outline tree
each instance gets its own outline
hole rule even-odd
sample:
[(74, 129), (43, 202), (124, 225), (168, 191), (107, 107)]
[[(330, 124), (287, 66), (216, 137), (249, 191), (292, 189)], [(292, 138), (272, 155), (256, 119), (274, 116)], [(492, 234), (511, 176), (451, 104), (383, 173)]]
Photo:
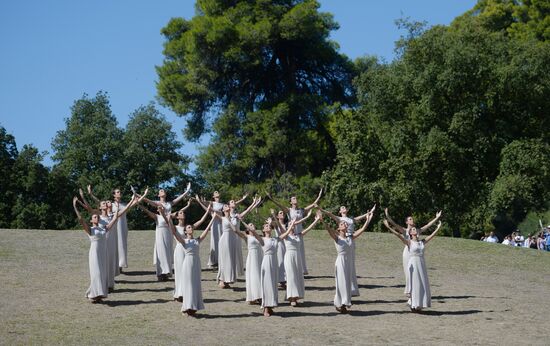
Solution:
[(338, 102), (348, 105), (354, 101), (350, 82), (353, 75), (352, 65), (345, 56), (339, 54), (337, 44), (328, 39), (330, 32), (338, 27), (330, 14), (318, 12), (319, 4), (315, 0), (243, 1), (197, 0), (197, 14), (190, 21), (179, 18), (172, 19), (162, 31), (167, 40), (164, 47), (165, 62), (156, 69), (159, 75), (158, 92), (161, 99), (178, 114), (188, 117), (187, 139), (195, 140), (210, 128), (208, 118), (212, 119), (213, 134), (211, 144), (201, 151), (197, 163), (199, 173), (205, 176), (206, 183), (213, 186), (263, 182), (274, 176), (279, 177), (288, 172), (298, 177), (310, 174), (318, 177), (332, 162), (334, 155), (334, 145), (326, 127), (329, 114), (326, 107)]
[(90, 98), (86, 95), (75, 102), (71, 109), (71, 117), (65, 119), (66, 129), (58, 131), (52, 143), (54, 154), (52, 158), (56, 164), (54, 168), (58, 170), (78, 187), (84, 187), (89, 184), (94, 185), (97, 196), (111, 196), (111, 189), (115, 186), (121, 186), (124, 182), (123, 141), (122, 143), (123, 131), (117, 127), (117, 121), (111, 111), (108, 96), (103, 92), (98, 92), (94, 98)]
[(13, 192), (14, 184), (11, 179), (12, 175), (11, 173), (18, 154), (16, 143), (13, 135), (9, 134), (4, 127), (0, 126), (0, 228), (8, 228), (10, 224), (13, 201), (15, 197)]

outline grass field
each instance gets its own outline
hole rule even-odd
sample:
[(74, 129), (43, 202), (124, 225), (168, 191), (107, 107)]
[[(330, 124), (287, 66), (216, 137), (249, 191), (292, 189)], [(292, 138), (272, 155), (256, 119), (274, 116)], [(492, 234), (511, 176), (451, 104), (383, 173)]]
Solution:
[[(462, 239), (437, 238), (428, 245), (426, 258), (432, 290), (432, 307), (420, 315), (409, 312), (403, 292), (404, 283), (401, 260), (402, 244), (390, 234), (368, 233), (357, 240), (357, 266), (361, 296), (354, 298), (351, 314), (338, 315), (333, 306), (335, 248), (325, 231), (312, 231), (306, 238), (306, 253), (310, 275), (306, 277), (306, 297), (302, 306), (293, 308), (283, 301), (285, 291), (279, 291), (279, 305), (273, 317), (264, 318), (258, 306), (249, 306), (245, 301), (245, 284), (242, 279), (230, 290), (221, 290), (216, 285), (214, 272), (203, 270), (203, 293), (206, 309), (199, 312), (199, 318), (184, 317), (180, 312), (180, 305), (172, 300), (173, 281), (157, 282), (152, 263), (153, 231), (136, 231), (129, 234), (129, 269), (118, 277), (114, 293), (101, 305), (91, 305), (84, 296), (89, 283), (88, 265), (87, 261), (89, 242), (83, 231), (0, 230), (0, 344), (229, 344), (466, 344), (548, 344), (550, 277), (550, 253)], [(201, 248), (201, 256), (205, 265), (208, 246), (206, 241)]]

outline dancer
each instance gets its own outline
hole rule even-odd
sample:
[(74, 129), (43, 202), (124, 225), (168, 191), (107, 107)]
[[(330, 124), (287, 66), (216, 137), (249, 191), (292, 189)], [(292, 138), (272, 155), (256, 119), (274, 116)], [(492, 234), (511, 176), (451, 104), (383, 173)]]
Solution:
[[(270, 199), (281, 209), (288, 215), (288, 219), (296, 219), (299, 221), (303, 218), (304, 214), (311, 210), (317, 204), (321, 197), (322, 193), (322, 189), (321, 189), (315, 201), (311, 204), (304, 208), (298, 208), (298, 201), (295, 195), (290, 198), (291, 208), (288, 208), (284, 206), (276, 200), (267, 192), (267, 197)], [(309, 273), (306, 262), (304, 241), (299, 242), (300, 248), (303, 275), (307, 275)], [(297, 234), (301, 234), (303, 227), (299, 224), (297, 224), (295, 232)]]
[[(240, 231), (240, 223), (241, 218), (245, 215), (253, 208), (254, 202), (242, 213), (240, 215), (236, 210), (238, 204), (241, 203), (247, 198), (248, 194), (245, 194), (242, 199), (238, 201), (232, 200), (229, 201), (231, 220), (237, 230)], [(244, 267), (242, 250), (242, 246), (240, 237), (233, 237), (235, 243), (233, 247), (235, 254), (236, 263), (237, 269), (237, 275), (240, 276), (244, 275)], [(257, 202), (256, 200), (256, 205), (259, 205), (262, 197), (256, 196)]]
[(185, 237), (181, 236), (174, 226), (171, 220), (168, 216), (163, 207), (159, 207), (159, 212), (165, 222), (169, 227), (176, 240), (183, 246), (185, 253), (183, 264), (182, 277), (182, 281), (185, 283), (183, 287), (183, 296), (182, 313), (188, 316), (195, 316), (196, 311), (204, 309), (204, 305), (202, 297), (201, 279), (200, 244), (206, 237), (213, 224), (213, 218), (197, 240), (193, 236), (194, 226), (189, 224), (185, 227)]
[[(218, 268), (219, 244), (219, 240), (222, 234), (222, 227), (220, 219), (216, 218), (214, 221), (212, 228), (210, 242), (210, 249), (208, 262), (207, 264), (208, 268)], [(218, 191), (214, 191), (211, 202), (213, 211), (219, 214), (222, 214), (222, 210), (224, 203), (221, 202), (220, 198), (220, 194)], [(196, 195), (196, 200), (203, 209), (206, 210), (205, 200)], [(246, 194), (244, 198), (235, 202), (235, 206), (243, 202), (247, 195)]]
[(255, 231), (255, 230), (250, 230), (248, 225), (244, 234), (237, 230), (235, 233), (241, 238), (247, 242), (248, 248), (248, 253), (246, 263), (246, 301), (250, 304), (260, 304), (262, 296), (261, 277), (261, 269), (263, 257), (263, 253), (262, 246)]
[(270, 220), (263, 225), (263, 236), (261, 239), (257, 234), (254, 226), (252, 223), (247, 226), (248, 229), (262, 246), (264, 254), (261, 266), (260, 282), (261, 288), (261, 306), (263, 310), (264, 316), (268, 317), (273, 314), (273, 308), (278, 305), (278, 293), (277, 286), (278, 276), (277, 272), (278, 268), (277, 253), (277, 239), (271, 237), (272, 227)]
[[(283, 239), (285, 242), (286, 250), (284, 262), (286, 277), (286, 298), (290, 303), (291, 306), (296, 307), (299, 299), (303, 299), (305, 295), (305, 287), (302, 262), (302, 257), (300, 253), (301, 249), (300, 243), (302, 242), (303, 238), (317, 223), (320, 219), (320, 215), (316, 215), (314, 222), (308, 227), (300, 233), (296, 235), (296, 225), (305, 219), (304, 218), (299, 221), (292, 219), (289, 224), (285, 232), (279, 236), (279, 239)], [(284, 226), (278, 221), (283, 230)], [(308, 216), (311, 214), (311, 210)]]
[(158, 281), (167, 281), (172, 274), (172, 264), (173, 260), (172, 251), (172, 235), (169, 226), (166, 222), (163, 213), (168, 218), (170, 218), (170, 209), (165, 207), (161, 204), (157, 204), (157, 213), (155, 214), (140, 204), (137, 206), (148, 215), (156, 224), (155, 232), (154, 259), (154, 264), (156, 268), (156, 273)]
[[(118, 249), (119, 273), (122, 273), (123, 269), (128, 267), (127, 253), (127, 249), (128, 227), (126, 214), (122, 215), (124, 216), (119, 217), (117, 224), (118, 242)], [(119, 210), (123, 209), (128, 205), (122, 201), (122, 193), (120, 188), (115, 188), (113, 191), (113, 212), (117, 212)]]
[(73, 197), (73, 207), (79, 222), (82, 226), (84, 230), (88, 235), (90, 240), (89, 261), (90, 285), (86, 293), (86, 297), (93, 303), (98, 303), (108, 296), (106, 252), (107, 253), (106, 235), (117, 221), (120, 215), (124, 215), (136, 201), (135, 197), (124, 210), (117, 212), (111, 221), (102, 228), (99, 223), (100, 219), (99, 214), (95, 213), (91, 215), (91, 228), (83, 219), (77, 207), (78, 197)]
[[(182, 302), (184, 294), (184, 287), (187, 283), (184, 281), (183, 266), (185, 255), (185, 250), (183, 244), (178, 241), (174, 250), (174, 281), (175, 287), (173, 296), (175, 301)], [(185, 214), (184, 212), (189, 206), (190, 201), (187, 206), (172, 214), (172, 218), (175, 216), (178, 221), (178, 225), (175, 226), (176, 230), (182, 238), (186, 238), (185, 221)], [(208, 208), (200, 220), (192, 224), (193, 229), (199, 227), (206, 219), (210, 215), (211, 205), (208, 205)]]
[(423, 240), (418, 239), (419, 234), (417, 228), (413, 226), (408, 231), (409, 239), (405, 238), (402, 234), (391, 227), (388, 220), (384, 220), (384, 225), (405, 244), (409, 250), (409, 257), (407, 267), (409, 272), (410, 284), (410, 298), (408, 302), (412, 312), (419, 312), (424, 308), (431, 307), (431, 295), (430, 286), (427, 273), (427, 269), (424, 258), (424, 251), (425, 245), (438, 233), (442, 224), (440, 220), (434, 232), (428, 236)]
[[(285, 221), (285, 214), (281, 209), (275, 217), (274, 213), (274, 209), (270, 209), (270, 214), (273, 216), (269, 219), (273, 227), (273, 231), (275, 232), (275, 236), (278, 242), (277, 250), (278, 270), (278, 278), (279, 288), (286, 289), (286, 277), (284, 265), (284, 261), (286, 250), (285, 241), (279, 238), (286, 230), (284, 227)], [(278, 219), (278, 222), (274, 221)]]
[[(180, 195), (170, 202), (167, 201), (167, 194), (165, 189), (161, 188), (158, 193), (159, 201), (154, 201), (144, 197), (144, 201), (151, 206), (155, 208), (162, 206), (164, 209), (167, 215), (170, 215), (172, 207), (180, 202), (189, 192), (191, 188), (191, 183), (189, 182), (184, 193)], [(140, 197), (139, 193), (137, 197)]]
[(333, 230), (329, 226), (325, 224), (325, 227), (330, 237), (334, 240), (337, 253), (337, 257), (335, 263), (335, 282), (336, 290), (334, 300), (334, 305), (337, 311), (341, 313), (346, 313), (351, 306), (351, 298), (352, 294), (351, 290), (352, 286), (352, 278), (351, 273), (352, 263), (351, 250), (353, 242), (366, 230), (372, 218), (373, 213), (369, 211), (364, 224), (361, 228), (353, 233), (351, 237), (347, 237), (348, 225), (345, 221), (339, 221), (337, 230)]
[[(385, 208), (385, 215), (390, 225), (391, 225), (401, 233), (405, 239), (409, 239), (409, 235), (408, 231), (413, 227), (416, 227), (413, 217), (411, 216), (406, 217), (406, 228), (403, 227), (394, 222), (390, 216), (387, 208)], [(408, 267), (409, 257), (409, 249), (406, 245), (403, 250), (402, 259), (403, 268), (406, 282), (404, 292), (405, 295), (410, 298), (410, 280)], [(416, 230), (420, 233), (431, 227), (434, 223), (438, 221), (442, 214), (442, 211), (438, 211), (435, 218), (419, 229)]]
[[(342, 221), (346, 222), (348, 225), (348, 229), (346, 233), (346, 237), (351, 237), (355, 230), (355, 222), (358, 222), (366, 218), (369, 214), (374, 212), (376, 204), (370, 211), (364, 214), (357, 217), (352, 218), (347, 215), (348, 211), (346, 206), (340, 206), (339, 211), (341, 216), (337, 216), (321, 208), (318, 209), (321, 211), (332, 219), (338, 224)], [(352, 245), (350, 249), (351, 264), (352, 286), (351, 291), (352, 296), (359, 296), (359, 288), (357, 278), (355, 262), (355, 242), (352, 242)]]

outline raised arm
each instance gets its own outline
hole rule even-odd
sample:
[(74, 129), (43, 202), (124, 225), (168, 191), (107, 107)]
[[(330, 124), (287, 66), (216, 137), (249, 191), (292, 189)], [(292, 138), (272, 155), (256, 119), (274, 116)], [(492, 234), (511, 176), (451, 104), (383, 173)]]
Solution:
[(317, 211), (314, 221), (305, 229), (301, 232), (302, 236), (306, 235), (310, 230), (312, 230), (315, 225), (320, 221), (322, 216), (320, 211)]
[(214, 218), (213, 216), (209, 223), (205, 229), (201, 234), (198, 239), (199, 242), (202, 242), (206, 237), (211, 228), (213, 223)]
[(400, 232), (406, 232), (406, 229), (403, 227), (394, 222), (394, 221), (390, 216), (387, 208), (384, 209), (385, 213), (386, 219), (389, 223), (390, 224), (394, 227)]
[(169, 228), (176, 239), (176, 240), (182, 244), (185, 244), (184, 239), (177, 231), (171, 219), (172, 218), (168, 218), (163, 207), (159, 207), (160, 213), (165, 221), (168, 225)]
[(82, 226), (85, 232), (89, 235), (91, 235), (91, 231), (89, 226), (83, 219), (77, 207), (78, 198), (76, 196), (74, 197), (73, 198), (73, 207), (79, 222)]
[(319, 210), (323, 213), (329, 217), (337, 223), (340, 221), (340, 218), (337, 216), (328, 211), (323, 209), (320, 207), (319, 206)]
[(437, 222), (442, 215), (442, 211), (438, 211), (436, 214), (436, 217), (433, 219), (427, 224), (425, 226), (421, 227), (419, 231), (422, 232), (426, 230), (432, 226), (435, 222)]
[(261, 197), (256, 197), (258, 198), (254, 197), (253, 202), (243, 213), (238, 214), (238, 217), (241, 219), (245, 217), (248, 213), (259, 205), (261, 201)]
[[(288, 227), (279, 237), (280, 240), (287, 238), (290, 233), (294, 230), (296, 220), (294, 219), (292, 219), (288, 226)], [(284, 231), (284, 228), (283, 229)]]
[(87, 185), (87, 191), (90, 196), (95, 202), (99, 204), (100, 202), (100, 200), (94, 195), (92, 191), (92, 187), (91, 185)]
[(248, 193), (246, 193), (246, 195), (245, 193), (241, 199), (236, 201), (235, 204), (236, 205), (238, 205), (245, 201), (248, 196)]
[(87, 211), (93, 214), (94, 213), (95, 213), (99, 214), (99, 210), (97, 209), (92, 208), (85, 198), (83, 190), (80, 187), (79, 191), (80, 197), (81, 195), (82, 202), (80, 201), (77, 202), (83, 206)]
[(370, 214), (372, 219), (372, 216), (376, 207), (376, 203), (371, 210), (364, 214), (356, 217), (353, 220), (356, 222), (358, 222), (362, 220), (362, 219), (366, 219), (369, 215)]
[(207, 206), (202, 202), (201, 198), (197, 195), (196, 194), (195, 199), (199, 205), (204, 209), (202, 210), (207, 210)]
[(307, 220), (312, 214), (312, 210), (309, 210), (308, 214), (304, 217), (301, 219), (297, 221), (296, 220), (296, 224), (300, 224)]
[(200, 220), (194, 223), (193, 226), (195, 228), (199, 227), (206, 219), (210, 213), (211, 209), (211, 205), (210, 203), (206, 211)]
[(430, 240), (434, 238), (440, 229), (442, 224), (440, 220), (434, 232), (425, 238), (424, 243), (427, 244)]
[(141, 204), (138, 204), (138, 208), (145, 212), (150, 218), (156, 221), (157, 219), (157, 218), (156, 214), (152, 212), (146, 208)]
[(272, 197), (269, 193), (266, 192), (266, 197), (269, 199), (276, 205), (284, 212), (288, 214), (289, 212), (289, 208), (284, 206), (278, 201)]
[[(246, 235), (242, 232), (239, 231), (234, 228), (232, 228), (233, 232), (238, 236), (244, 240), (246, 241), (247, 239)], [(248, 229), (248, 225), (246, 225), (247, 230)]]
[(171, 203), (173, 205), (175, 205), (181, 201), (190, 191), (191, 187), (191, 183), (189, 182), (187, 185), (185, 192), (179, 196), (174, 199)]
[(387, 229), (392, 233), (398, 237), (404, 244), (408, 246), (409, 245), (409, 241), (403, 237), (403, 235), (399, 232), (393, 229), (390, 225), (388, 221), (388, 220), (385, 219), (383, 222)]
[(187, 205), (176, 211), (170, 214), (171, 218), (175, 218), (180, 211), (184, 211), (183, 212), (189, 208), (193, 199), (192, 196), (188, 201)]
[(321, 188), (319, 193), (315, 201), (311, 204), (304, 208), (305, 211), (308, 211), (313, 208), (317, 205), (322, 195), (323, 189)]
[(358, 230), (353, 233), (353, 239), (355, 239), (357, 238), (366, 230), (372, 219), (373, 213), (371, 209), (367, 215), (366, 220), (363, 226)]
[(323, 224), (329, 235), (334, 241), (337, 241), (338, 236), (335, 230), (331, 229), (323, 220)]

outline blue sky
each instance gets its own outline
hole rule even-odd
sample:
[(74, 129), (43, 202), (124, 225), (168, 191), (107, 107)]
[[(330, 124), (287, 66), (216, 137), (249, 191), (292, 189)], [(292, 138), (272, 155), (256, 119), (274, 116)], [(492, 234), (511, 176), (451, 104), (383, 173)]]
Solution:
[[(32, 144), (42, 151), (51, 151), (51, 142), (57, 131), (64, 129), (64, 119), (70, 116), (70, 106), (85, 93), (93, 97), (101, 89), (110, 95), (111, 107), (121, 127), (125, 126), (131, 113), (140, 106), (156, 100), (156, 66), (162, 63), (162, 45), (164, 41), (159, 31), (173, 17), (192, 18), (195, 0), (166, 0), (158, 1), (116, 0), (76, 1), (62, 0), (42, 1), (41, 0), (0, 1), (0, 125), (15, 137), (19, 149), (25, 144)], [(321, 0), (321, 10), (332, 13), (341, 27), (331, 37), (340, 44), (341, 52), (353, 59), (365, 55), (376, 55), (392, 61), (394, 43), (402, 33), (395, 27), (394, 20), (405, 16), (420, 21), (426, 20), (429, 25), (446, 24), (475, 5), (476, 0), (387, 0), (383, 1), (361, 0)], [(183, 143), (181, 133), (186, 121), (166, 109), (160, 108)], [(184, 142), (183, 152), (190, 155), (197, 153), (196, 144)], [(51, 166), (51, 160), (46, 156), (44, 163)], [(208, 136), (201, 143), (207, 144)]]

